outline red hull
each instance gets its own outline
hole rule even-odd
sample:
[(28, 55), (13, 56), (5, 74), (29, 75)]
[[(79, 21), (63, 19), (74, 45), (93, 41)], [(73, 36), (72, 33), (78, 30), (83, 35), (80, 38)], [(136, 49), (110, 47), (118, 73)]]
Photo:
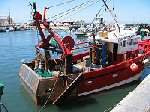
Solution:
[[(145, 59), (150, 55), (150, 52), (147, 53), (143, 55), (127, 61), (119, 63), (115, 65), (109, 66), (105, 68), (93, 70), (94, 71), (84, 72), (84, 81), (83, 81), (78, 85), (77, 90), (78, 95), (86, 95), (91, 93), (98, 92), (103, 90), (108, 89), (125, 84), (138, 79), (141, 76), (137, 75), (139, 74), (143, 71), (144, 67), (144, 64), (141, 62)], [(136, 71), (132, 71), (130, 68), (130, 67), (132, 63), (136, 63), (138, 66), (138, 70)]]

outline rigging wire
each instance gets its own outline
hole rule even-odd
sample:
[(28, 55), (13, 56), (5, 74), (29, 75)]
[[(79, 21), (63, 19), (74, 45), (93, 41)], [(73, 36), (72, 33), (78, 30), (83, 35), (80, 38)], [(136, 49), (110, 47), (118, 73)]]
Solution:
[(62, 19), (61, 21), (67, 19), (67, 18), (72, 16), (75, 15), (75, 14), (80, 12), (85, 9), (89, 8), (89, 7), (94, 5), (95, 4), (99, 2), (99, 0), (96, 1), (96, 2), (89, 5), (82, 9), (80, 9), (80, 11), (74, 13)]
[(116, 23), (118, 24), (116, 13), (115, 15), (112, 11), (112, 9), (111, 11), (109, 7), (106, 3), (105, 0), (102, 0), (106, 8), (110, 14), (113, 18)]
[[(60, 14), (63, 14), (64, 12), (59, 13), (59, 15), (61, 15), (61, 16), (59, 16), (59, 18), (57, 18), (52, 21), (51, 21), (52, 23), (53, 21), (57, 20), (63, 17), (63, 16), (65, 16), (71, 13), (71, 12), (76, 11), (77, 9), (83, 8), (83, 9), (81, 9), (81, 11), (97, 3), (97, 2), (99, 2), (99, 0), (95, 1), (94, 3), (92, 3), (94, 0), (88, 0), (88, 1), (86, 1), (85, 3), (84, 2), (77, 6), (76, 6), (70, 9), (69, 9), (66, 11), (67, 13), (63, 15)], [(96, 17), (93, 19), (92, 24), (95, 19), (99, 14), (101, 12), (102, 8), (105, 6), (105, 4), (104, 5), (102, 5), (101, 9), (98, 11), (98, 13), (96, 14)], [(74, 14), (69, 15), (70, 18), (73, 15), (80, 12), (80, 11), (74, 13)], [(61, 21), (67, 18), (68, 18), (68, 17), (63, 18)], [(58, 35), (61, 35), (58, 32), (56, 32)], [(89, 2), (93, 4), (89, 4)], [(105, 0), (105, 3), (107, 0)], [(55, 15), (55, 16), (58, 16), (58, 15)], [(85, 8), (84, 6), (86, 6)], [(49, 17), (48, 19), (50, 19)], [(63, 37), (62, 35), (61, 37)], [(110, 2), (111, 0), (109, 2)], [(76, 9), (76, 8), (78, 8)], [(66, 32), (68, 32), (66, 31)], [(84, 7), (84, 8), (83, 7)], [(70, 10), (71, 10), (71, 11)], [(69, 12), (70, 11), (70, 12)], [(101, 15), (102, 15), (102, 14)]]
[[(100, 8), (98, 12), (95, 16), (92, 22), (93, 24), (94, 21), (100, 13), (102, 9), (105, 5), (103, 4), (101, 8)], [(107, 0), (104, 1), (107, 2)], [(110, 2), (112, 0), (108, 1)], [(102, 14), (101, 13), (101, 15), (102, 15)]]
[(68, 0), (70, 1), (63, 2), (56, 5), (52, 5), (52, 6), (46, 8), (48, 9), (56, 7), (70, 3), (76, 0)]
[(73, 9), (73, 10), (78, 7), (82, 5), (83, 4), (85, 3), (83, 3), (81, 4), (78, 6), (78, 5), (72, 8), (67, 10), (64, 12), (62, 12), (51, 17), (52, 18), (54, 18), (65, 13), (66, 11), (66, 13)]
[[(100, 1), (98, 0), (95, 3), (92, 3), (92, 2), (94, 2), (94, 0), (89, 0), (86, 3), (83, 3), (78, 6), (76, 6), (72, 8), (73, 10), (69, 9), (66, 11), (67, 13), (64, 14), (64, 12), (60, 13), (61, 16), (58, 17), (58, 18), (56, 18), (53, 21), (55, 21), (63, 17), (63, 16), (65, 16), (71, 13), (70, 13), (80, 9), (80, 11), (74, 13), (64, 18), (64, 19), (61, 20), (61, 21), (69, 17), (73, 16), (74, 14), (79, 13), (81, 11), (95, 4)], [(98, 16), (104, 6), (106, 5), (103, 5), (100, 10), (98, 11), (98, 13), (96, 14), (96, 17), (94, 17), (94, 19), (93, 19), (92, 23), (94, 22), (95, 19), (96, 19), (96, 17)], [(88, 2), (92, 3), (92, 4), (88, 4)], [(58, 15), (53, 16), (54, 17), (58, 16)], [(85, 8), (82, 7), (86, 6)], [(83, 9), (80, 9), (80, 8), (83, 8)], [(64, 14), (64, 15), (61, 15), (61, 14)], [(106, 2), (107, 0), (104, 1)], [(69, 10), (70, 12), (68, 12)], [(110, 2), (111, 0), (109, 1)], [(76, 9), (76, 8), (78, 8)], [(86, 5), (87, 5), (87, 6)], [(71, 11), (70, 10), (71, 10)], [(102, 15), (102, 14), (101, 14)]]
[[(60, 14), (55, 15), (52, 17), (50, 18), (55, 18), (53, 21), (57, 20), (58, 19), (63, 17), (64, 16), (68, 15), (68, 14), (73, 12), (91, 3), (95, 1), (96, 0), (89, 0), (85, 2), (84, 2), (79, 5), (76, 6), (72, 8), (67, 10), (67, 11), (59, 13)], [(56, 17), (57, 17), (58, 18), (56, 18)]]
[[(45, 107), (50, 99), (51, 98), (51, 94), (50, 94), (42, 107), (39, 111), (40, 112), (42, 112)], [(52, 90), (51, 88), (51, 92), (53, 92), (55, 88), (56, 84), (58, 80), (59, 79), (57, 79), (54, 84)]]
[[(97, 1), (87, 6), (79, 11), (72, 14), (66, 17), (61, 20), (62, 21), (68, 18), (69, 17), (73, 16), (74, 14), (78, 13), (83, 10), (88, 8), (99, 2), (99, 0), (97, 0)], [(97, 15), (101, 12), (102, 8), (98, 11)], [(58, 32), (55, 33), (60, 34)], [(104, 7), (104, 6), (105, 5), (101, 6)], [(74, 6), (73, 10), (75, 8)], [(80, 4), (81, 5), (84, 3)], [(107, 1), (108, 0), (106, 0), (106, 1)], [(62, 17), (63, 17), (63, 16), (62, 15)], [(61, 18), (61, 17), (60, 16), (60, 18)], [(66, 32), (67, 32), (67, 31), (66, 30)]]
[[(91, 2), (94, 2), (94, 0), (89, 0), (85, 3), (82, 3), (79, 5), (67, 10), (66, 12), (62, 12), (57, 15), (55, 15), (52, 17), (51, 18), (55, 18), (54, 20), (53, 21), (57, 20), (63, 17), (64, 16), (65, 16), (71, 13), (72, 12), (73, 12), (83, 7), (86, 6), (86, 7), (83, 9), (81, 9), (81, 11), (89, 7), (93, 5), (98, 2), (97, 0), (95, 3), (93, 3)], [(93, 19), (92, 23), (101, 11), (102, 9), (102, 8), (101, 8), (96, 15), (97, 16)], [(71, 16), (77, 13), (79, 12), (75, 12), (74, 14), (71, 14)], [(88, 2), (92, 3), (91, 5), (88, 4), (90, 3)], [(60, 17), (57, 18), (54, 17), (57, 17), (58, 16)], [(101, 6), (103, 7), (106, 5)], [(104, 1), (106, 2), (108, 0)], [(87, 6), (85, 5), (90, 5), (88, 6)], [(62, 15), (60, 16), (58, 15)], [(110, 1), (111, 1), (112, 0), (110, 0)], [(70, 11), (70, 12), (69, 13), (69, 11)], [(69, 15), (69, 17), (70, 17), (70, 16)]]

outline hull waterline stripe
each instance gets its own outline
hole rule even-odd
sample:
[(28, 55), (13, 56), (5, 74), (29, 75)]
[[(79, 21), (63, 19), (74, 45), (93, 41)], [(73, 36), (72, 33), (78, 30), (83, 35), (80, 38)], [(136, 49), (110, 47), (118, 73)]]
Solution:
[(85, 92), (77, 95), (80, 96), (87, 95), (93, 93), (99, 92), (103, 90), (107, 90), (112, 88), (115, 87), (122, 86), (120, 85), (126, 84), (138, 79), (139, 78), (141, 73), (137, 74), (137, 75), (126, 80), (124, 80), (118, 83), (113, 84), (110, 86), (106, 86), (102, 88), (93, 90), (88, 92)]

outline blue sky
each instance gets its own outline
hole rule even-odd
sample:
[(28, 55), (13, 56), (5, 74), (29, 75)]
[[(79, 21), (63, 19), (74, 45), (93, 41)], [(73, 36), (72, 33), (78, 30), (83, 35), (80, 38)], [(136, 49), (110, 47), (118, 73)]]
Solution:
[[(110, 7), (114, 7), (114, 11), (117, 16), (119, 23), (150, 23), (150, 0), (109, 0), (107, 1), (111, 1), (107, 3)], [(0, 16), (6, 16), (9, 14), (9, 10), (10, 10), (11, 16), (16, 22), (27, 22), (32, 19), (30, 14), (31, 10), (30, 6), (28, 6), (29, 2), (37, 2), (37, 8), (42, 14), (45, 6), (50, 7), (48, 6), (56, 5), (60, 3), (64, 3), (71, 0), (0, 0)], [(83, 10), (82, 9), (78, 10), (79, 12), (80, 13), (73, 12), (70, 17), (70, 15), (68, 15), (62, 18), (57, 19), (62, 21), (73, 20), (77, 20), (92, 21), (95, 15), (102, 6), (103, 4), (102, 0), (99, 0), (97, 3)], [(47, 18), (50, 18), (50, 20), (54, 20), (51, 17), (55, 15), (65, 11), (78, 5), (79, 5), (84, 2), (89, 1), (87, 0), (74, 0), (73, 2), (57, 7), (51, 8), (51, 10), (48, 10), (47, 13)], [(105, 21), (111, 21), (113, 20), (109, 13), (104, 10), (104, 7), (100, 14), (102, 14), (101, 17), (103, 17), (107, 20)], [(93, 0), (93, 2), (94, 4), (94, 1), (98, 1), (97, 0)]]

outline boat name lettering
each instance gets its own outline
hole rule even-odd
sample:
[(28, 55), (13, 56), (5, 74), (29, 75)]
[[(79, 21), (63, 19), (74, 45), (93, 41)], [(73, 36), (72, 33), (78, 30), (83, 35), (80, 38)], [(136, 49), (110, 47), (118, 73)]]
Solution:
[(136, 36), (134, 35), (130, 36), (126, 36), (122, 38), (118, 38), (119, 43), (120, 42), (129, 38), (131, 39), (132, 38)]

